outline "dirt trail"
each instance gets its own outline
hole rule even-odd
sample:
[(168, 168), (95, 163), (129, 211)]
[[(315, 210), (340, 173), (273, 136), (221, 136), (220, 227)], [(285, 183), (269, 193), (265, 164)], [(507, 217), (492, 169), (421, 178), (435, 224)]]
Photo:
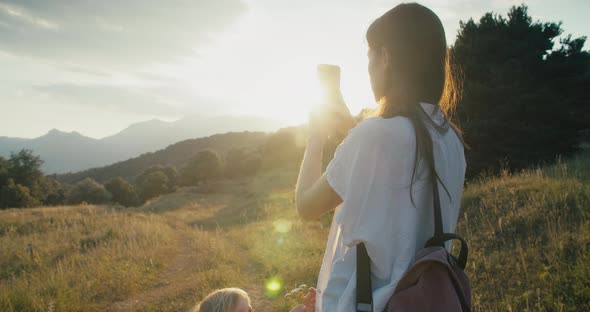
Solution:
[[(278, 310), (271, 301), (265, 294), (265, 280), (260, 276), (259, 272), (263, 271), (261, 264), (251, 259), (250, 261), (244, 261), (249, 265), (241, 268), (243, 273), (247, 276), (248, 285), (242, 287), (249, 295), (254, 309), (259, 312), (275, 312)], [(247, 248), (231, 240), (227, 240), (237, 254), (239, 258), (246, 259), (250, 258)]]
[[(185, 224), (178, 220), (170, 220), (176, 230), (178, 247), (171, 266), (159, 275), (159, 283), (155, 286), (131, 297), (124, 301), (116, 303), (111, 307), (113, 311), (143, 311), (145, 307), (162, 306), (170, 306), (170, 308), (163, 308), (162, 311), (182, 311), (173, 307), (174, 299), (181, 297), (191, 297), (196, 289), (196, 287), (190, 273), (194, 271), (194, 265), (197, 261), (197, 251), (192, 248), (190, 233), (191, 229)], [(172, 301), (172, 304), (157, 304), (168, 302)]]
[[(158, 307), (157, 311), (187, 311), (187, 301), (196, 303), (195, 293), (198, 287), (191, 277), (195, 270), (194, 266), (197, 261), (198, 252), (191, 243), (191, 231), (195, 230), (185, 221), (171, 215), (167, 215), (169, 224), (176, 229), (178, 247), (173, 249), (175, 253), (172, 264), (158, 277), (159, 283), (152, 287), (123, 301), (114, 303), (108, 310), (113, 311), (136, 311), (153, 310)], [(240, 271), (248, 282), (247, 286), (241, 285), (248, 293), (256, 311), (265, 312), (277, 312), (272, 302), (264, 295), (265, 290), (264, 281), (259, 275), (261, 265), (253, 260), (246, 261), (242, 260), (251, 258), (246, 248), (230, 239), (224, 239), (226, 243), (238, 255), (236, 265), (247, 263), (246, 267), (240, 267)], [(226, 285), (229, 287), (237, 285)]]

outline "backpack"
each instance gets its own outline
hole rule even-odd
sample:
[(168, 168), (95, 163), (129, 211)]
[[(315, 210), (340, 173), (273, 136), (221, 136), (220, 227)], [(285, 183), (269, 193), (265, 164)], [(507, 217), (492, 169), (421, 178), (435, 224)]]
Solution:
[[(414, 262), (401, 278), (387, 304), (385, 312), (397, 312), (456, 311), (469, 312), (471, 305), (471, 289), (469, 279), (464, 270), (468, 255), (468, 247), (464, 239), (453, 233), (444, 233), (443, 228), (437, 179), (435, 174), (431, 174), (433, 187), (434, 215), (434, 225), (435, 229), (433, 237), (426, 242), (425, 247), (417, 252)], [(370, 266), (370, 260), (364, 243), (356, 244), (357, 256), (357, 267), (356, 312), (373, 312)], [(462, 243), (458, 259), (446, 250), (444, 243), (450, 240), (458, 240)]]

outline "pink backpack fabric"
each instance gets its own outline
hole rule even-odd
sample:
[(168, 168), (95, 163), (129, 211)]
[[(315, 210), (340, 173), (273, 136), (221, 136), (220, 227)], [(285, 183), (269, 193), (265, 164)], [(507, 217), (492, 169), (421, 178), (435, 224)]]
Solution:
[(459, 267), (454, 258), (443, 247), (434, 246), (421, 249), (418, 254), (416, 261), (408, 271), (403, 275), (387, 305), (386, 311), (404, 312), (438, 311), (444, 312), (449, 311), (469, 311), (471, 304), (471, 290), (469, 280), (463, 269)]

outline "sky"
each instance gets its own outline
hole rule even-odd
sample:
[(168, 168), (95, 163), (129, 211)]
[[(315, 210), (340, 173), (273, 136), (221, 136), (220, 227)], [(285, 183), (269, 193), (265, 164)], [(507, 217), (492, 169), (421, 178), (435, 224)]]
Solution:
[[(308, 112), (317, 101), (318, 85), (315, 70), (319, 62), (341, 65), (342, 92), (352, 113), (374, 105), (368, 77), (365, 32), (368, 24), (401, 1), (366, 0), (177, 0), (164, 2), (155, 0), (97, 1), (84, 0), (76, 1), (0, 0), (0, 136), (31, 138), (40, 136), (55, 128), (65, 131), (76, 131), (90, 137), (101, 138), (117, 133), (132, 123), (153, 119), (175, 120), (187, 115), (248, 115), (266, 117), (283, 122), (285, 126), (304, 123)], [(493, 11), (505, 16), (509, 8), (523, 2), (508, 0), (426, 0), (418, 2), (434, 10), (443, 22), (449, 45), (453, 43), (461, 20), (478, 19), (486, 12)], [(532, 0), (525, 1), (534, 20), (563, 22), (562, 29), (575, 36), (590, 36), (590, 22), (586, 19), (590, 9), (590, 0)]]

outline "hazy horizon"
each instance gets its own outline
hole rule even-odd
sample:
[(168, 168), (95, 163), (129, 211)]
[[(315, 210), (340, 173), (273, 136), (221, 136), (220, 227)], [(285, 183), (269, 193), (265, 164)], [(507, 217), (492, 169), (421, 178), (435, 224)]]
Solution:
[[(64, 133), (77, 133), (85, 137), (97, 140), (101, 140), (116, 135), (132, 126), (139, 124), (157, 121), (168, 123), (172, 123), (179, 122), (186, 118), (201, 118), (205, 119), (228, 118), (245, 118), (269, 122), (267, 126), (270, 130), (272, 128), (274, 129), (271, 118), (263, 116), (259, 116), (240, 114), (229, 114), (207, 115), (201, 115), (197, 113), (187, 115), (176, 118), (155, 117), (150, 119), (140, 120), (123, 126), (122, 128), (114, 130), (114, 132), (104, 135), (95, 137), (84, 133), (75, 129), (69, 130), (63, 130), (58, 126), (51, 128), (49, 128), (44, 132), (36, 136), (29, 137), (17, 136), (9, 136), (0, 134), (0, 138), (4, 137), (20, 139), (35, 139), (46, 135), (52, 131), (57, 130)], [(289, 124), (284, 126), (290, 126)]]
[[(0, 65), (3, 69), (0, 79), (0, 100), (4, 113), (0, 118), (0, 136), (27, 138), (39, 137), (54, 128), (67, 132), (75, 131), (92, 138), (101, 138), (117, 133), (131, 124), (156, 118), (168, 121), (179, 119), (187, 115), (246, 115), (270, 118), (286, 125), (302, 123), (311, 107), (316, 89), (315, 70), (316, 63), (334, 63), (342, 66), (342, 89), (352, 113), (373, 104), (366, 68), (366, 49), (364, 34), (370, 22), (401, 1), (298, 1), (238, 0), (198, 1), (166, 4), (166, 10), (161, 10), (162, 5), (141, 1), (72, 3), (64, 1), (41, 2), (31, 1), (0, 1)], [(478, 19), (486, 12), (492, 11), (505, 16), (509, 8), (523, 2), (508, 0), (469, 1), (465, 0), (443, 1), (419, 1), (436, 12), (443, 21), (449, 45), (453, 43), (461, 20)], [(525, 1), (534, 20), (563, 22), (564, 35), (571, 34), (575, 37), (589, 34), (590, 25), (585, 19), (590, 3), (586, 1), (565, 1), (557, 3), (546, 0)], [(285, 58), (296, 54), (298, 58)]]

